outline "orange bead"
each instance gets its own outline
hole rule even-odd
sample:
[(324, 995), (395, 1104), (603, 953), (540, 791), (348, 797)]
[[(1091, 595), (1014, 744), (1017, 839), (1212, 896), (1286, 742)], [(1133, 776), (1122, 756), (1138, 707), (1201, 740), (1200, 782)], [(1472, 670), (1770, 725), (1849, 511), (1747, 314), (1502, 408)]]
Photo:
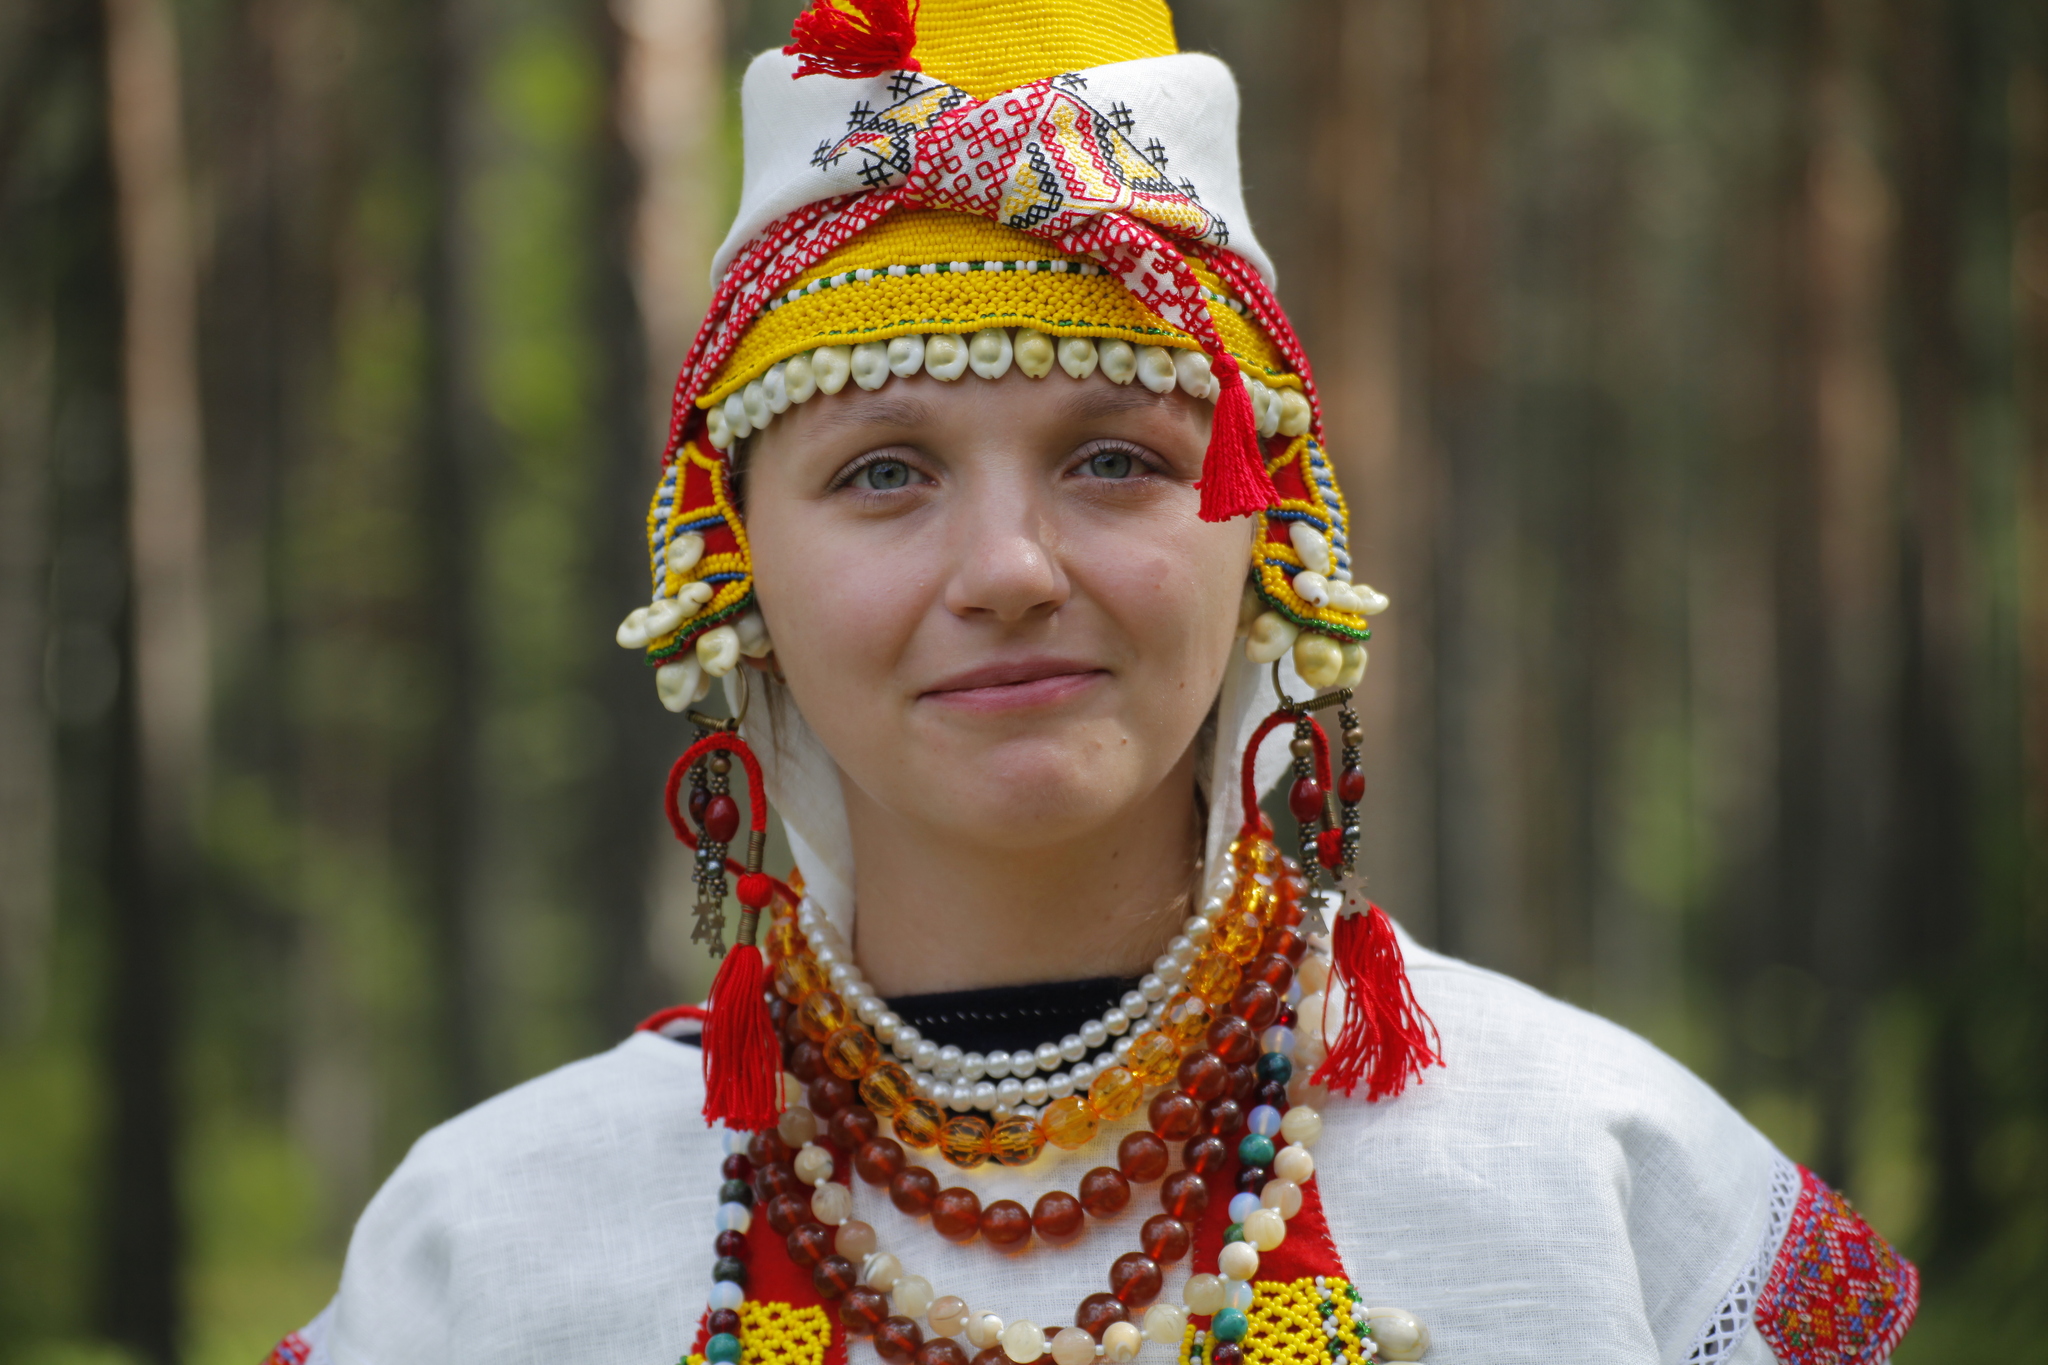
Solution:
[(893, 1119), (917, 1094), (908, 1072), (894, 1063), (886, 1062), (871, 1070), (860, 1082), (859, 1091), (862, 1100), (878, 1118)]
[(1237, 962), (1224, 953), (1210, 951), (1201, 955), (1187, 969), (1186, 982), (1189, 989), (1213, 1005), (1221, 1005), (1232, 997), (1240, 981), (1241, 970)]
[(1227, 912), (1249, 912), (1264, 920), (1277, 896), (1273, 889), (1255, 880), (1240, 881), (1227, 902)]
[(829, 979), (814, 960), (804, 956), (793, 956), (785, 959), (777, 966), (774, 978), (774, 988), (782, 998), (793, 1003), (801, 1003), (813, 993), (826, 987)]
[(879, 1044), (862, 1028), (849, 1026), (840, 1029), (824, 1043), (826, 1066), (836, 1075), (848, 1081), (858, 1081), (882, 1062), (882, 1052)]
[(1189, 1044), (1204, 1036), (1214, 1017), (1214, 1012), (1210, 1004), (1199, 996), (1183, 991), (1170, 1001), (1160, 1017), (1160, 1026), (1182, 1044)]
[(1045, 1111), (1041, 1121), (1048, 1140), (1056, 1146), (1068, 1150), (1078, 1149), (1094, 1138), (1100, 1122), (1086, 1100), (1079, 1096), (1069, 1095), (1052, 1103)]
[(778, 964), (803, 951), (806, 945), (804, 937), (792, 918), (782, 918), (775, 921), (768, 931), (766, 942), (770, 960)]
[(988, 1159), (991, 1128), (988, 1121), (977, 1116), (963, 1114), (949, 1117), (940, 1128), (939, 1145), (942, 1154), (948, 1162), (964, 1169), (971, 1169), (984, 1163)]
[(1121, 1119), (1135, 1111), (1143, 1096), (1143, 1086), (1127, 1067), (1113, 1066), (1100, 1073), (1091, 1084), (1088, 1097), (1090, 1106), (1100, 1121), (1113, 1121)]
[(1232, 852), (1232, 864), (1242, 876), (1269, 871), (1279, 860), (1279, 851), (1273, 844), (1263, 839), (1254, 839), (1234, 846)]
[(823, 1042), (854, 1021), (852, 1013), (836, 993), (829, 990), (820, 990), (809, 995), (798, 1009), (798, 1027), (806, 1037), (815, 1042)]
[(910, 1100), (894, 1117), (893, 1123), (895, 1135), (908, 1145), (921, 1149), (929, 1149), (938, 1143), (945, 1115), (936, 1103), (923, 1097), (917, 1097)]
[(1236, 962), (1243, 963), (1256, 956), (1264, 933), (1264, 926), (1260, 916), (1249, 911), (1227, 910), (1214, 925), (1211, 941), (1211, 951), (1221, 952)]
[(1038, 1156), (1046, 1144), (1046, 1137), (1037, 1120), (1014, 1115), (998, 1120), (993, 1127), (988, 1144), (990, 1158), (999, 1164), (1013, 1167), (1027, 1164)]
[(1125, 1064), (1141, 1083), (1148, 1086), (1156, 1086), (1175, 1077), (1180, 1061), (1180, 1049), (1171, 1037), (1156, 1028), (1137, 1037), (1125, 1059)]

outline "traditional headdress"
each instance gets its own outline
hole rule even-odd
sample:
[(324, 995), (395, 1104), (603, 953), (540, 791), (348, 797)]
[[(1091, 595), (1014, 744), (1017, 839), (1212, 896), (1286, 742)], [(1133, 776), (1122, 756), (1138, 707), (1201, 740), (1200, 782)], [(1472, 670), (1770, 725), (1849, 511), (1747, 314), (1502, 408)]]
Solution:
[[(1013, 367), (1053, 385), (1093, 375), (1208, 400), (1216, 409), (1199, 487), (1204, 520), (1257, 519), (1242, 616), (1245, 656), (1226, 674), (1206, 858), (1211, 877), (1231, 878), (1231, 839), (1270, 836), (1255, 797), (1288, 760), (1259, 742), (1284, 721), (1294, 729), (1292, 805), (1302, 828), (1304, 861), (1347, 872), (1357, 846), (1358, 734), (1347, 700), (1366, 668), (1367, 619), (1386, 599), (1352, 579), (1346, 508), (1327, 459), (1311, 367), (1272, 289), (1272, 270), (1247, 221), (1236, 149), (1237, 93), (1228, 69), (1213, 57), (1179, 53), (1164, 0), (1128, 0), (1108, 23), (1098, 5), (1069, 0), (813, 0), (785, 49), (756, 57), (742, 84), (746, 166), (738, 217), (713, 262), (714, 296), (678, 380), (663, 471), (647, 520), (655, 596), (619, 627), (619, 644), (647, 651), (663, 704), (681, 713), (741, 662), (772, 651), (728, 464), (736, 444), (814, 396), (924, 373), (943, 381), (999, 379)], [(726, 789), (733, 753), (745, 762), (755, 808), (741, 895), (740, 947), (722, 965), (704, 1041), (711, 1082), (707, 1115), (757, 1125), (775, 1109), (774, 1044), (764, 1011), (754, 921), (775, 887), (761, 872), (762, 780), (782, 813), (814, 906), (850, 932), (852, 848), (832, 763), (798, 713), (790, 726), (705, 735), (674, 768), (668, 804), (678, 835), (699, 848), (699, 933), (720, 952), (727, 845), (738, 836), (738, 808)], [(1347, 1016), (1326, 1068), (1333, 1083), (1392, 1094), (1434, 1057), (1385, 918), (1351, 895), (1332, 933)], [(1264, 718), (1268, 666), (1281, 688), (1347, 703), (1341, 773), (1305, 699)], [(695, 789), (685, 816), (680, 787), (688, 773)]]
[(647, 650), (664, 704), (681, 712), (740, 660), (772, 647), (756, 603), (746, 532), (732, 500), (728, 460), (736, 443), (812, 397), (922, 372), (940, 379), (999, 378), (1014, 367), (1042, 383), (1103, 374), (1164, 393), (1178, 388), (1217, 405), (1200, 491), (1203, 518), (1257, 517), (1247, 617), (1251, 657), (1267, 663), (1288, 653), (1310, 687), (1354, 686), (1365, 669), (1366, 619), (1385, 599), (1352, 581), (1345, 506), (1327, 460), (1310, 366), (1271, 288), (1272, 270), (1246, 219), (1236, 149), (1237, 93), (1227, 67), (1210, 56), (1179, 53), (1163, 0), (1134, 0), (1110, 24), (1081, 0), (926, 0), (913, 15), (900, 0), (870, 0), (859, 12), (819, 5), (801, 16), (793, 44), (755, 59), (743, 83), (746, 173), (738, 216), (714, 261), (715, 296), (679, 376), (663, 475), (648, 516), (654, 599), (619, 627), (620, 644)]

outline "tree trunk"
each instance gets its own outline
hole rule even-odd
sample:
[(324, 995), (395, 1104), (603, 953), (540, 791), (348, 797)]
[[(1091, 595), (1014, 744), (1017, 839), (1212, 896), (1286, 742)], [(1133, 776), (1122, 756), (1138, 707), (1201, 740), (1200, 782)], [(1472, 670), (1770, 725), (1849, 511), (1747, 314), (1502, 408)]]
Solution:
[(180, 1222), (177, 1192), (180, 950), (198, 873), (194, 838), (205, 768), (208, 691), (205, 562), (205, 505), (194, 323), (196, 280), (186, 196), (178, 54), (172, 16), (165, 0), (107, 0), (108, 122), (121, 242), (123, 415), (126, 434), (132, 666), (126, 673), (120, 767), (115, 781), (114, 916), (107, 1011), (113, 1064), (110, 1130), (114, 1208), (107, 1305), (110, 1334), (155, 1361), (176, 1359), (180, 1315)]
[(418, 520), (425, 551), (422, 646), (433, 682), (432, 727), (413, 796), (433, 973), (431, 1013), (435, 1023), (443, 1108), (449, 1114), (478, 1102), (491, 1091), (485, 1058), (486, 971), (477, 900), (479, 828), (479, 729), (485, 708), (480, 579), (484, 421), (473, 394), (465, 202), (470, 177), (471, 19), (467, 0), (428, 0), (415, 10), (426, 81), (422, 105), (428, 233), (420, 280), (426, 327)]

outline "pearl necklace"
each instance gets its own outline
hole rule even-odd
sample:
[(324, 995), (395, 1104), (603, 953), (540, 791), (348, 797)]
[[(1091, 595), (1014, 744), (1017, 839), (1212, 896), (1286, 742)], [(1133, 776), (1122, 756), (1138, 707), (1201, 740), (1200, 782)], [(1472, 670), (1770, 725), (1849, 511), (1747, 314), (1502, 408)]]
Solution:
[(1035, 1115), (1048, 1103), (1085, 1090), (1101, 1071), (1124, 1060), (1147, 1019), (1172, 995), (1225, 910), (1236, 875), (1226, 867), (1198, 913), (1190, 916), (1135, 989), (1125, 993), (1114, 1007), (1063, 1038), (1010, 1052), (964, 1052), (954, 1045), (938, 1046), (887, 1008), (860, 971), (844, 938), (810, 897), (802, 898), (795, 921), (812, 946), (812, 953), (846, 1003), (903, 1064), (919, 1093), (951, 1111)]

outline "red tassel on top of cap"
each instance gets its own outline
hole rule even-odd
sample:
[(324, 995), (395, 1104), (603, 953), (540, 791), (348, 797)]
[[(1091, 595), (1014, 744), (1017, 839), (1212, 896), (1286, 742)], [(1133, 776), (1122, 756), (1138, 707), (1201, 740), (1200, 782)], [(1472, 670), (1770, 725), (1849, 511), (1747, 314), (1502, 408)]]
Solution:
[(1397, 1096), (1430, 1065), (1441, 1065), (1441, 1042), (1434, 1025), (1415, 997), (1397, 938), (1385, 913), (1370, 903), (1365, 911), (1339, 915), (1332, 932), (1332, 971), (1343, 987), (1344, 1015), (1341, 1029), (1330, 1044), (1328, 1055), (1312, 1076), (1311, 1083), (1351, 1094), (1362, 1080), (1366, 1084), (1368, 1101)]
[(917, 6), (909, 0), (815, 0), (793, 21), (791, 42), (781, 50), (802, 59), (794, 78), (820, 73), (847, 79), (867, 78), (898, 71), (923, 70), (912, 54), (916, 43)]
[(1211, 356), (1213, 373), (1221, 384), (1212, 420), (1212, 432), (1199, 485), (1201, 520), (1218, 522), (1269, 510), (1279, 499), (1264, 463), (1249, 393), (1235, 359), (1221, 348)]

